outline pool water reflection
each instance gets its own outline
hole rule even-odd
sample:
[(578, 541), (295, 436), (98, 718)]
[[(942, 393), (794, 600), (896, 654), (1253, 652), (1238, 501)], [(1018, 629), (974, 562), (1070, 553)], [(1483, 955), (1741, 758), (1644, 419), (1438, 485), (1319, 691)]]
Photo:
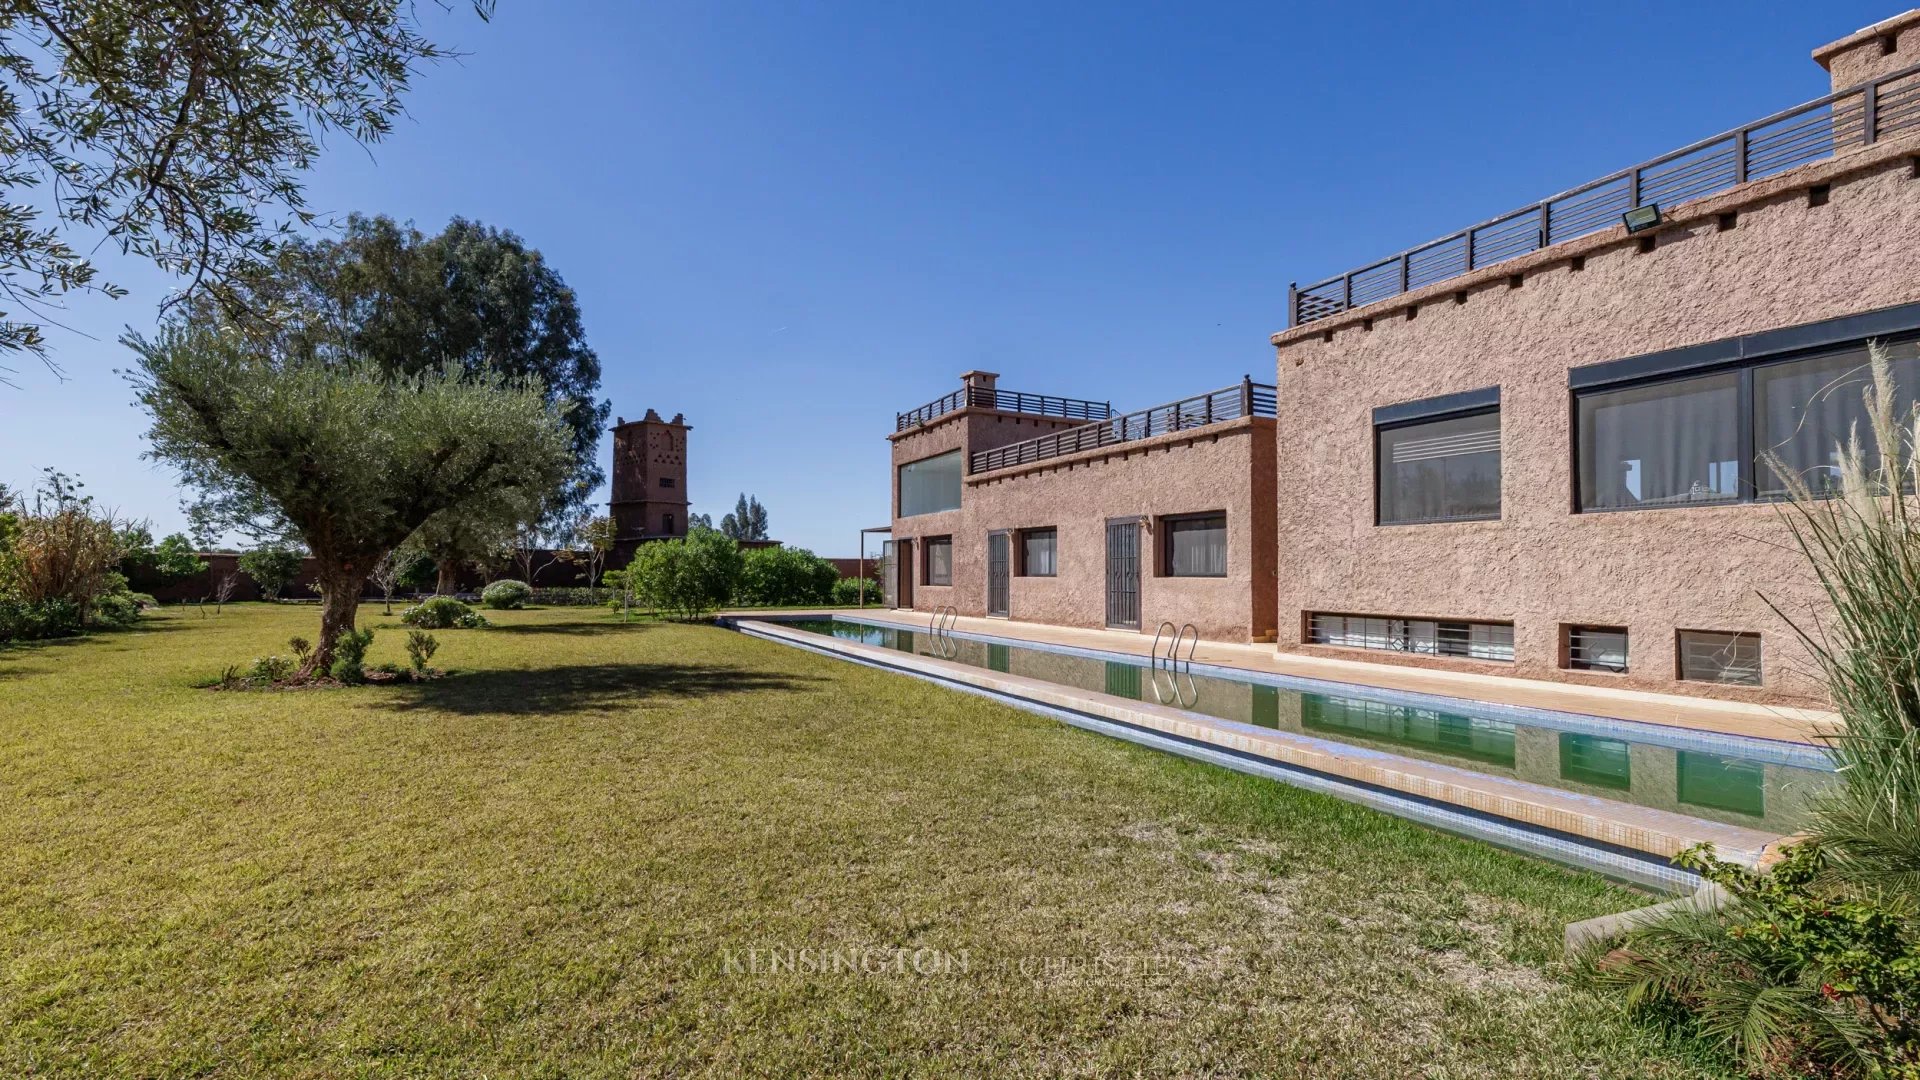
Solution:
[[(1830, 772), (1654, 744), (1355, 696), (1298, 691), (1210, 675), (1174, 675), (1137, 664), (956, 637), (957, 653), (941, 659), (1135, 700), (1160, 703), (1216, 718), (1383, 750), (1481, 772), (1738, 825), (1787, 833), (1796, 830), (1808, 799), (1834, 780)], [(783, 622), (787, 627), (920, 655), (935, 656), (926, 633), (841, 620), (809, 619)]]

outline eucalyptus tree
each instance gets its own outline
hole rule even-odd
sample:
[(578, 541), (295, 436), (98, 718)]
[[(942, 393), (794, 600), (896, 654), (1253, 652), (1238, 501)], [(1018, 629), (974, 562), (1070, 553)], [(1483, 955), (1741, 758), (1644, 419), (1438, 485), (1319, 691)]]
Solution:
[[(414, 4), (402, 0), (15, 0), (0, 6), (0, 69), (7, 73), (0, 106), (0, 298), (0, 352), (30, 351), (53, 366), (40, 325), (63, 294), (81, 289), (119, 296), (124, 290), (101, 280), (89, 251), (102, 242), (186, 279), (185, 293), (219, 296), (235, 271), (268, 253), (290, 225), (316, 222), (304, 203), (303, 178), (330, 132), (370, 145), (390, 134), (410, 83), (423, 65), (450, 55), (422, 34)], [(473, 0), (480, 17), (490, 17), (494, 0)]]
[(322, 612), (319, 638), (298, 673), (302, 679), (329, 669), (340, 635), (353, 630), (359, 596), (376, 565), (435, 515), (498, 490), (547, 492), (564, 484), (572, 464), (566, 423), (539, 383), (449, 366), (417, 373), (397, 373), (344, 347), (289, 353), (274, 343), (218, 320), (179, 318), (166, 321), (152, 338), (130, 334), (125, 340), (139, 358), (132, 378), (140, 404), (151, 414), (152, 455), (175, 466), (199, 496), (198, 519), (252, 535), (297, 536), (316, 560)]
[(489, 372), (537, 383), (566, 424), (570, 462), (565, 480), (529, 500), (504, 494), (469, 501), (440, 513), (421, 537), (421, 545), (441, 566), (443, 589), (460, 566), (513, 547), (515, 533), (528, 526), (547, 533), (584, 507), (604, 478), (597, 451), (612, 403), (597, 399), (601, 381), (600, 359), (587, 344), (577, 297), (541, 254), (512, 232), (457, 218), (433, 237), (384, 216), (353, 215), (339, 235), (291, 240), (269, 262), (240, 277), (233, 287), (247, 332), (269, 338), (288, 356), (350, 355), (395, 376), (455, 369), (473, 375)]

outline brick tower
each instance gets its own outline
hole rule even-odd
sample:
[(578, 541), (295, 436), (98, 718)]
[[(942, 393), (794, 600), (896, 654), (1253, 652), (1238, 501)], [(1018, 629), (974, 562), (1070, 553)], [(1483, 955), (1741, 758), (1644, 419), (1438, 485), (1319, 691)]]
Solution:
[(615, 546), (608, 565), (624, 567), (639, 544), (647, 540), (686, 536), (688, 508), (686, 463), (689, 427), (680, 413), (668, 422), (650, 408), (641, 420), (630, 422), (621, 417), (613, 430), (614, 438), (610, 509), (615, 529)]

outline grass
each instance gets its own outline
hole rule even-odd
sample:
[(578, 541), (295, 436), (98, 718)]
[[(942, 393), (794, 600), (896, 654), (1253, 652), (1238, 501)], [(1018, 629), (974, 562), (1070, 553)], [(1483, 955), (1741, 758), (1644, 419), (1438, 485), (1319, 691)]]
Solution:
[[(1308, 1077), (1698, 1077), (1719, 1075), (1683, 1047), (1652, 1043), (1603, 998), (1573, 986), (1558, 947), (1562, 923), (1647, 902), (1646, 895), (1311, 794), (1104, 739), (973, 697), (704, 626), (620, 622), (593, 608), (490, 612), (495, 629), (440, 632), (443, 681), (325, 691), (218, 693), (191, 684), (314, 630), (312, 608), (243, 604), (211, 619), (175, 608), (130, 631), (0, 653), (0, 1075), (614, 1077), (697, 1074), (1260, 1074)], [(770, 970), (805, 949), (863, 970)], [(403, 634), (385, 631), (372, 659), (402, 662)], [(395, 627), (370, 604), (362, 624)]]

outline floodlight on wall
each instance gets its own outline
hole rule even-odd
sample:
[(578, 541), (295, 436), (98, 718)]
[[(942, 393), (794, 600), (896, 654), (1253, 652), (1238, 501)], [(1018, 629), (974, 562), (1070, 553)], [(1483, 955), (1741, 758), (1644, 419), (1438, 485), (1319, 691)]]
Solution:
[(1623, 213), (1622, 218), (1629, 234), (1639, 233), (1656, 227), (1661, 224), (1662, 218), (1658, 203), (1648, 203), (1631, 209)]

